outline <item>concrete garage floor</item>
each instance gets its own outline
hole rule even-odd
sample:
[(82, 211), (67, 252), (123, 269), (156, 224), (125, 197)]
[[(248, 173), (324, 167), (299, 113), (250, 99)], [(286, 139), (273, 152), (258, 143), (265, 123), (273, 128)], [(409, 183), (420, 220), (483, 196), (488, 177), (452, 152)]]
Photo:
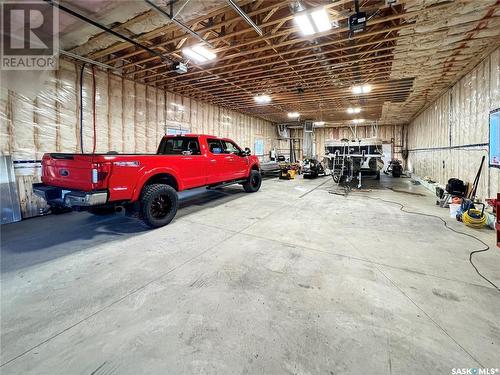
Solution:
[(476, 255), (476, 264), (493, 282), (500, 284), (500, 250), (493, 245), (494, 231), (471, 231), (447, 217), (447, 211), (434, 206), (434, 197), (423, 188), (412, 186), (408, 179), (397, 180), (384, 176), (381, 185), (424, 195), (405, 194), (384, 188), (367, 192), (353, 192), (347, 197), (330, 194), (332, 179), (282, 181), (265, 179), (261, 192), (247, 195), (238, 185), (218, 191), (197, 191), (184, 194), (182, 207), (172, 225), (156, 230), (147, 230), (137, 221), (120, 216), (94, 217), (84, 212), (38, 218), (2, 227), (1, 374), (14, 374), (451, 374), (453, 368), (500, 367), (500, 294), (479, 277), (468, 262), (468, 253), (483, 246), (470, 238), (447, 231), (439, 220), (400, 212), (398, 206), (362, 196), (379, 197), (404, 203), (409, 210), (441, 215), (454, 228), (475, 234), (490, 244), (493, 250)]

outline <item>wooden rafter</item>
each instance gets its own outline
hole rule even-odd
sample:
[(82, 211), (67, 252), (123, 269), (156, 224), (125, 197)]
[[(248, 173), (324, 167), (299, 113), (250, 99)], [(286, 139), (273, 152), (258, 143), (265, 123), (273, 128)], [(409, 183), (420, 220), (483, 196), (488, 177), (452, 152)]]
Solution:
[[(297, 110), (306, 115), (313, 116), (321, 109), (327, 120), (346, 117), (344, 106), (360, 103), (360, 97), (350, 94), (350, 87), (355, 83), (368, 82), (373, 85), (373, 92), (362, 99), (366, 119), (379, 120), (387, 103), (393, 103), (399, 110), (385, 119), (403, 124), (437, 93), (459, 77), (463, 68), (494, 44), (499, 42), (499, 1), (492, 5), (476, 3), (477, 13), (454, 21), (454, 28), (461, 28), (467, 31), (456, 36), (451, 26), (444, 24), (431, 25), (425, 35), (430, 41), (445, 38), (445, 49), (435, 51), (432, 43), (428, 48), (414, 45), (420, 41), (425, 44), (419, 25), (442, 12), (452, 13), (470, 0), (458, 0), (452, 4), (445, 2), (426, 8), (423, 1), (421, 7), (415, 6), (415, 1), (399, 0), (397, 6), (387, 7), (384, 0), (365, 0), (361, 2), (361, 10), (367, 12), (369, 20), (365, 31), (350, 36), (346, 20), (353, 12), (352, 0), (338, 0), (324, 5), (333, 20), (339, 23), (339, 27), (310, 37), (302, 36), (294, 23), (290, 0), (240, 0), (239, 5), (265, 33), (261, 37), (227, 5), (187, 22), (190, 27), (213, 44), (217, 58), (213, 63), (205, 65), (189, 64), (188, 74), (178, 74), (154, 56), (126, 42), (120, 42), (85, 56), (107, 64), (121, 66), (122, 75), (140, 82), (208, 102), (276, 121), (285, 120), (287, 110)], [(138, 36), (135, 40), (175, 60), (182, 60), (182, 48), (196, 42), (188, 33), (171, 23)], [(145, 12), (134, 19), (112, 27), (116, 30), (126, 30), (136, 22), (144, 22), (152, 12)], [(253, 95), (263, 92), (271, 93), (274, 101), (268, 106), (256, 105)], [(307, 8), (323, 5), (321, 0), (302, 0)], [(91, 42), (101, 39), (103, 34), (92, 37)], [(407, 3), (413, 7), (411, 11), (404, 10)], [(410, 64), (419, 64), (417, 69)]]

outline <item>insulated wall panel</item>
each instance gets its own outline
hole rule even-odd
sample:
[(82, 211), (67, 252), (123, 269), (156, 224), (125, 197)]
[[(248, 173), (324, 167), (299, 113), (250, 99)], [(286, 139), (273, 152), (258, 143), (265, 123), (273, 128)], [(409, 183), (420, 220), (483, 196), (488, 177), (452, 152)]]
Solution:
[(134, 153), (146, 153), (146, 86), (141, 84), (135, 84), (135, 114), (134, 123), (135, 145)]
[[(83, 71), (82, 90), (79, 83), (75, 87), (75, 91), (78, 93), (79, 103), (81, 99), (82, 107), (81, 119), (80, 116), (78, 112), (79, 130), (83, 136), (78, 138), (79, 152), (91, 153), (93, 149), (94, 138), (93, 127), (93, 78), (90, 67), (88, 67)], [(96, 133), (100, 125), (96, 123)], [(78, 105), (78, 111), (80, 111), (80, 102)], [(97, 78), (96, 80), (96, 94), (97, 92)], [(96, 137), (96, 143), (97, 141), (97, 135)], [(82, 142), (83, 144), (83, 150), (82, 147)], [(79, 70), (80, 75), (81, 70)]]
[(3, 88), (0, 92), (0, 152), (4, 155), (11, 155), (12, 139), (12, 96), (9, 90)]
[(35, 157), (34, 130), (35, 128), (33, 120), (33, 100), (20, 94), (11, 94), (12, 122), (13, 125), (11, 129), (13, 142), (12, 146), (13, 152), (12, 151), (13, 160), (22, 159), (20, 160), (34, 159)]
[(165, 92), (158, 90), (156, 90), (156, 133), (157, 145), (155, 145), (155, 151), (160, 139), (165, 133), (165, 116), (166, 112), (165, 105)]
[(159, 139), (156, 132), (157, 126), (157, 110), (156, 93), (156, 89), (150, 87), (146, 87), (146, 129), (145, 135), (146, 141), (146, 153), (155, 153), (159, 142)]
[(127, 153), (133, 153), (136, 151), (135, 144), (135, 116), (136, 112), (135, 93), (135, 87), (136, 83), (126, 80), (122, 80), (122, 105), (123, 109), (122, 114), (123, 130), (122, 128), (123, 136), (123, 149), (120, 151)]
[(107, 112), (108, 120), (108, 147), (106, 151), (111, 151), (109, 150), (120, 152), (124, 150), (123, 127), (122, 120), (123, 122), (122, 107), (123, 103), (122, 94), (123, 96), (122, 87), (122, 82), (121, 78), (108, 73), (108, 114)]
[(110, 112), (109, 101), (108, 78), (107, 74), (101, 71), (96, 71), (96, 153), (104, 153), (110, 150), (109, 145), (109, 133), (110, 125), (108, 121), (110, 120), (109, 116)]
[(43, 153), (50, 152), (56, 149), (57, 130), (56, 125), (57, 121), (57, 112), (56, 110), (54, 93), (56, 92), (57, 84), (55, 77), (55, 72), (50, 72), (50, 77), (43, 89), (36, 98), (36, 104), (37, 106), (35, 115), (36, 117), (37, 138), (36, 151), (36, 160), (40, 160), (43, 155)]
[(69, 63), (62, 63), (59, 68), (57, 79), (57, 100), (56, 107), (58, 110), (58, 116), (55, 117), (58, 119), (58, 129), (59, 135), (57, 144), (57, 151), (64, 152), (78, 152), (77, 138), (78, 129), (78, 111), (77, 104), (78, 100), (76, 88), (78, 76), (76, 66)]
[(500, 49), (497, 49), (420, 114), (408, 127), (408, 141), (409, 157), (407, 167), (416, 174), (422, 176), (428, 176), (444, 185), (449, 178), (458, 178), (472, 183), (478, 170), (482, 157), (486, 156), (485, 163), (478, 188), (478, 197), (483, 198), (495, 196), (499, 189), (499, 183), (500, 173), (498, 168), (488, 168), (489, 112), (500, 107), (500, 94), (499, 90), (500, 74), (499, 69)]

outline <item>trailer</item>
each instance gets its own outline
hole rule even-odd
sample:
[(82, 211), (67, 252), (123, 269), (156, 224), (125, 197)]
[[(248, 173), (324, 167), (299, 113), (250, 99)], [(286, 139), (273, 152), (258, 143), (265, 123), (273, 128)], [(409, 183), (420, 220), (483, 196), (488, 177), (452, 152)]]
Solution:
[(380, 173), (384, 164), (382, 159), (383, 155), (382, 150), (382, 141), (377, 138), (369, 138), (348, 140), (344, 138), (339, 140), (329, 140), (325, 141), (325, 153), (324, 164), (331, 174), (336, 183), (346, 182), (350, 183), (355, 177), (358, 182), (357, 188), (361, 188), (362, 184), (362, 178), (365, 176), (374, 176), (378, 181), (380, 178)]

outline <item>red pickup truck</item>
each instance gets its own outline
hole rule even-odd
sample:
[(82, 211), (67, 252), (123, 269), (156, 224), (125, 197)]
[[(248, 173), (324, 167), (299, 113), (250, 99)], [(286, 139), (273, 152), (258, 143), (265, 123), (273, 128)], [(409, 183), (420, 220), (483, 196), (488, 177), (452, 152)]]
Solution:
[(212, 187), (240, 183), (246, 192), (255, 192), (259, 190), (262, 180), (260, 175), (258, 157), (250, 155), (250, 149), (242, 150), (236, 143), (229, 139), (206, 135), (186, 134), (188, 135), (165, 136), (161, 141), (156, 154), (119, 154), (111, 152), (106, 154), (83, 154), (49, 153), (44, 155), (42, 161), (42, 183), (34, 184), (33, 189), (35, 194), (45, 199), (54, 211), (64, 208), (85, 209), (97, 214), (111, 210), (117, 207), (125, 207), (128, 212), (137, 213), (149, 227), (159, 227), (168, 224), (176, 215), (178, 204), (177, 192), (203, 186)]

